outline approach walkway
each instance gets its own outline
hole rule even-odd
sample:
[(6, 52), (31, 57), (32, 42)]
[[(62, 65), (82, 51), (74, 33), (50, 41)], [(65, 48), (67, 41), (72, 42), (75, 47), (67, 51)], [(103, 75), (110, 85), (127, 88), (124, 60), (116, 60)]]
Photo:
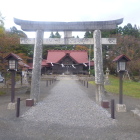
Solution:
[[(39, 128), (39, 133), (43, 133), (46, 137), (49, 136), (48, 138), (53, 139), (57, 139), (74, 140), (81, 140), (81, 139), (85, 140), (89, 137), (93, 139), (96, 136), (93, 136), (93, 131), (96, 130), (109, 128), (116, 125), (118, 121), (110, 119), (110, 114), (104, 109), (98, 105), (92, 100), (88, 97), (88, 95), (80, 88), (82, 87), (76, 77), (70, 76), (59, 76), (61, 77), (56, 78), (60, 80), (55, 86), (55, 87), (50, 90), (50, 94), (41, 102), (39, 103), (34, 107), (33, 107), (29, 110), (23, 115), (22, 116), (22, 120), (26, 123), (26, 127), (29, 128), (26, 133), (30, 134), (29, 135), (33, 133), (33, 129), (37, 127)], [(52, 136), (46, 134), (50, 131), (52, 134)], [(88, 131), (88, 129), (92, 130), (92, 132)], [(90, 133), (90, 135), (89, 135), (85, 133)], [(101, 137), (98, 134), (97, 137)]]
[[(46, 87), (45, 81), (41, 81), (41, 96), (43, 97), (39, 103), (33, 107), (32, 107), (22, 114), (20, 118), (13, 121), (3, 121), (3, 126), (0, 133), (1, 134), (0, 138), (4, 140), (46, 140), (133, 140), (137, 140), (140, 136), (139, 132), (135, 133), (132, 130), (128, 131), (129, 126), (122, 127), (118, 120), (114, 120), (110, 118), (109, 112), (98, 105), (95, 102), (89, 95), (88, 92), (90, 89), (85, 88), (78, 80), (76, 76), (60, 76), (57, 81), (52, 86)], [(95, 94), (94, 87), (92, 89), (93, 94)], [(4, 133), (7, 129), (8, 133)]]
[(23, 117), (26, 121), (31, 121), (33, 120), (37, 122), (43, 121), (48, 123), (49, 124), (54, 123), (69, 126), (76, 126), (80, 127), (84, 126), (89, 127), (97, 127), (95, 128), (105, 127), (113, 124), (114, 121), (110, 118), (110, 114), (104, 109), (98, 105), (88, 97), (88, 95), (80, 88), (81, 86), (74, 80), (72, 80), (76, 78), (72, 77), (60, 77), (57, 79), (61, 79), (55, 87), (50, 91), (50, 95), (46, 97), (43, 101), (39, 103), (34, 107), (29, 110)]

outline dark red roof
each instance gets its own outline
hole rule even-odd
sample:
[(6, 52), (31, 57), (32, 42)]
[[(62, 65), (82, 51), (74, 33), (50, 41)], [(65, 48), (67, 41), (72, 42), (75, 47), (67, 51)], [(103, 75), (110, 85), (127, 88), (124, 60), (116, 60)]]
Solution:
[[(48, 62), (44, 59), (43, 59), (41, 63), (41, 66), (44, 67), (44, 66), (48, 67), (50, 65), (46, 63)], [(28, 63), (29, 69), (33, 69), (33, 63)]]
[[(94, 61), (90, 61), (90, 66), (94, 66)], [(89, 65), (89, 64), (88, 63), (88, 65)]]
[(54, 63), (58, 63), (61, 59), (67, 55), (68, 55), (78, 63), (88, 63), (88, 55), (86, 50), (48, 50), (47, 61), (47, 63), (52, 63), (50, 62)]
[(29, 69), (32, 69), (33, 67), (33, 63), (28, 63)]
[(42, 66), (47, 66), (50, 65), (46, 63), (48, 62), (44, 59), (43, 58), (41, 65)]
[(115, 62), (116, 62), (123, 58), (127, 61), (132, 61), (125, 55), (123, 54), (118, 56), (112, 61)]

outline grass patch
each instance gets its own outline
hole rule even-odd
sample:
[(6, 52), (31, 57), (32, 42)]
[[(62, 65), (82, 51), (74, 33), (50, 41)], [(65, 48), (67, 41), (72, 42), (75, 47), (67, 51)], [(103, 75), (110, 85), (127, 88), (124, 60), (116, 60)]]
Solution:
[[(135, 82), (127, 80), (124, 80), (123, 78), (123, 94), (126, 95), (133, 97), (140, 98), (140, 84), (139, 82)], [(111, 84), (109, 85), (105, 85), (105, 88), (107, 92), (119, 94), (119, 78), (111, 75), (110, 74), (109, 79)], [(93, 81), (89, 82), (92, 84), (95, 84), (95, 82)]]
[(7, 93), (4, 91), (0, 91), (0, 96), (5, 95)]
[(95, 81), (89, 81), (89, 83), (95, 85)]

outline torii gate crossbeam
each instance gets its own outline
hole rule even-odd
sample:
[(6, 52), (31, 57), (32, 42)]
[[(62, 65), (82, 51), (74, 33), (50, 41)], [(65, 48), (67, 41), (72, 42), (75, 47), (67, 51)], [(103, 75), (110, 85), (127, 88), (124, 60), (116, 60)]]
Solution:
[(115, 20), (105, 21), (92, 21), (76, 22), (55, 22), (39, 21), (32, 21), (22, 20), (14, 18), (14, 20), (15, 24), (20, 25), (22, 30), (27, 31), (34, 31), (38, 30), (49, 31), (85, 31), (102, 30), (116, 29), (117, 25), (121, 24), (123, 22), (123, 18)]

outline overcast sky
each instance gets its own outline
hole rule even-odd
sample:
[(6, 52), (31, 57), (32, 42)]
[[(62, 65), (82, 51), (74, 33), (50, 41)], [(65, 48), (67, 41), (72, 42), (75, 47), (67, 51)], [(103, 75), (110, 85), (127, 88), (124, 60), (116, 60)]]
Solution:
[[(124, 23), (119, 26), (123, 26), (127, 24), (127, 23), (131, 23), (133, 25), (135, 24), (140, 27), (140, 0), (0, 0), (0, 10), (2, 14), (5, 18), (5, 27), (8, 28), (15, 26), (19, 29), (21, 29), (13, 23), (13, 17), (26, 20), (48, 21), (67, 21), (65, 22), (72, 21), (96, 21), (113, 20), (117, 19), (124, 18)], [(34, 36), (34, 33), (30, 33), (29, 32), (28, 37)]]

